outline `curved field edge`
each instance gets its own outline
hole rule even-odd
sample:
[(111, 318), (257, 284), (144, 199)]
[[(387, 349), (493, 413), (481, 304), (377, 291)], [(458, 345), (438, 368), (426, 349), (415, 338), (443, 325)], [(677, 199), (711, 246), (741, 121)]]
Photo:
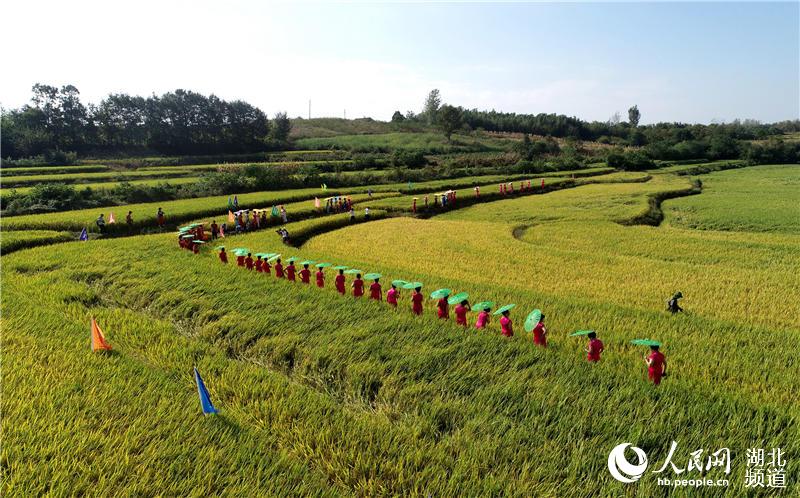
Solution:
[[(331, 291), (291, 284), (218, 264), (210, 253), (199, 257), (174, 249), (165, 235), (140, 240), (99, 242), (88, 256), (99, 263), (89, 270), (76, 257), (84, 253), (72, 247), (60, 258), (38, 249), (11, 256), (2, 269), (21, 278), (12, 299), (3, 301), (4, 316), (13, 316), (14, 356), (34, 365), (47, 352), (51, 374), (63, 363), (73, 365), (67, 378), (52, 376), (47, 389), (21, 373), (6, 380), (15, 389), (27, 381), (45, 403), (38, 406), (36, 422), (25, 428), (4, 423), (6, 460), (14, 472), (16, 489), (37, 490), (51, 476), (69, 476), (87, 489), (95, 472), (111, 474), (99, 483), (108, 493), (132, 485), (146, 493), (161, 485), (177, 493), (199, 478), (195, 461), (173, 455), (202, 453), (209, 443), (200, 437), (205, 430), (216, 439), (213, 463), (200, 458), (205, 474), (219, 477), (198, 484), (209, 493), (226, 486), (267, 486), (270, 447), (278, 448), (339, 488), (358, 494), (507, 494), (622, 493), (622, 486), (600, 472), (610, 447), (622, 440), (635, 440), (649, 452), (665, 453), (676, 431), (697, 447), (749, 447), (751, 439), (771, 435), (768, 443), (796, 452), (796, 423), (780, 396), (759, 404), (733, 389), (679, 374), (657, 391), (629, 372), (638, 351), (628, 347), (596, 367), (580, 362), (571, 348), (535, 349), (526, 340), (505, 341), (489, 333), (467, 333), (427, 316), (419, 319), (371, 303), (339, 298)], [(91, 432), (89, 422), (65, 431), (51, 420), (73, 420), (63, 412), (81, 420), (104, 420), (110, 436), (90, 438), (80, 449), (92, 448), (93, 473), (70, 473), (83, 457), (77, 452), (46, 464), (42, 475), (18, 471), (36, 461), (54, 445), (68, 447)], [(200, 367), (214, 400), (236, 432), (210, 430), (198, 411), (190, 364)], [(149, 438), (153, 424), (131, 424), (123, 439), (113, 438), (115, 421), (156, 415), (162, 431), (186, 438), (168, 455), (160, 439)], [(87, 319), (96, 315), (119, 354), (109, 358), (88, 353)], [(163, 483), (157, 469), (138, 477), (135, 468), (159, 469), (163, 460), (171, 458), (170, 473), (179, 479)], [(48, 311), (49, 323), (24, 311), (31, 296)], [(288, 473), (275, 485), (298, 486), (297, 473)], [(27, 409), (24, 397), (14, 397), (11, 414)], [(744, 475), (743, 459), (734, 460), (733, 473)], [(639, 492), (656, 492), (655, 483), (642, 483)], [(26, 439), (27, 454), (9, 451)], [(85, 401), (91, 392), (107, 407)], [(635, 322), (623, 309), (609, 308), (621, 313), (620, 319)], [(118, 364), (140, 365), (136, 370), (120, 370)], [(144, 256), (129, 262), (131, 249)], [(52, 335), (52, 321), (65, 321)], [(112, 419), (105, 414), (113, 405), (117, 411)], [(237, 433), (247, 444), (231, 440)], [(247, 467), (234, 464), (246, 457)], [(596, 411), (598, 405), (618, 408)], [(155, 398), (170, 400), (153, 406)], [(124, 396), (130, 388), (140, 395)], [(99, 378), (105, 383), (89, 388)]]
[(19, 250), (31, 248), (44, 245), (50, 245), (63, 242), (75, 241), (78, 237), (74, 233), (44, 230), (39, 231), (35, 230), (29, 231), (22, 231), (0, 232), (0, 254), (5, 255)]

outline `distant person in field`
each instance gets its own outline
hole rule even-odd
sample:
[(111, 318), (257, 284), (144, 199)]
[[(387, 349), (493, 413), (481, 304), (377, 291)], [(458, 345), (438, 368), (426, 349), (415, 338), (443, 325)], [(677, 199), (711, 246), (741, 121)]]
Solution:
[(449, 319), (449, 305), (446, 297), (443, 297), (438, 300), (437, 305), (437, 315), (439, 319), (445, 319), (445, 320)]
[(241, 254), (237, 256), (237, 266), (244, 267), (245, 265), (245, 260), (246, 256), (242, 254)]
[(214, 240), (218, 238), (219, 232), (219, 227), (214, 219), (212, 222), (210, 226), (212, 240)]
[(281, 205), (280, 210), (281, 217), (284, 224), (286, 224), (288, 221), (288, 216), (287, 211), (285, 208), (285, 206)]
[(300, 278), (301, 282), (305, 284), (309, 284), (310, 282), (310, 277), (311, 273), (309, 269), (309, 264), (304, 264), (302, 269), (299, 273)]
[(322, 267), (319, 267), (315, 275), (316, 279), (316, 284), (318, 288), (323, 288), (324, 286), (324, 272)]
[(104, 214), (101, 213), (95, 222), (98, 229), (101, 234), (106, 232), (105, 231), (106, 223), (104, 218)]
[(648, 368), (648, 379), (652, 381), (656, 385), (660, 384), (662, 377), (667, 376), (667, 363), (664, 355), (659, 350), (659, 346), (652, 345), (654, 346), (650, 346), (651, 352), (648, 356), (645, 357), (645, 362)]
[(219, 254), (219, 258), (222, 263), (226, 264), (228, 263), (227, 254), (224, 247), (223, 246), (220, 250)]
[(345, 280), (346, 278), (344, 274), (344, 270), (340, 269), (338, 274), (335, 278), (335, 287), (338, 292), (343, 295), (346, 293), (345, 286)]
[(504, 337), (509, 338), (513, 336), (513, 324), (510, 318), (510, 310), (504, 310), (500, 319), (501, 333)]
[(257, 255), (257, 259), (255, 262), (255, 268), (257, 272), (263, 272), (263, 262), (262, 257), (261, 255)]
[(294, 282), (296, 281), (296, 268), (294, 263), (291, 259), (285, 270), (287, 280)]
[(370, 286), (370, 298), (378, 301), (382, 301), (382, 287), (380, 283), (378, 278), (375, 278), (373, 283)]
[(475, 325), (476, 329), (481, 329), (486, 328), (490, 320), (490, 307), (486, 307), (481, 311), (479, 312), (477, 320)]
[(126, 216), (126, 224), (129, 230), (131, 230), (133, 228), (133, 224), (132, 211), (129, 210)]
[(386, 302), (396, 308), (398, 304), (399, 291), (393, 282), (390, 288), (387, 293)]
[(262, 211), (261, 213), (260, 220), (260, 226), (262, 227), (266, 227), (267, 225), (267, 218), (266, 211)]
[(589, 342), (585, 350), (587, 353), (587, 360), (590, 362), (596, 362), (600, 361), (601, 354), (604, 350), (604, 346), (602, 342), (597, 338), (596, 332), (590, 332), (588, 335)]
[(679, 312), (683, 312), (683, 308), (680, 307), (678, 301), (680, 299), (684, 296), (682, 294), (679, 290), (678, 292), (674, 294), (672, 298), (668, 300), (667, 305), (667, 310), (674, 314)]
[(361, 274), (356, 274), (356, 277), (350, 286), (353, 290), (353, 295), (356, 299), (364, 295), (364, 283), (361, 277)]
[(546, 336), (547, 332), (546, 328), (544, 324), (545, 315), (543, 313), (538, 322), (532, 331), (534, 344), (544, 347), (547, 347), (547, 340)]
[(284, 268), (280, 258), (277, 258), (276, 262), (274, 266), (276, 278), (284, 278)]
[(248, 270), (252, 270), (254, 267), (254, 261), (250, 252), (248, 254), (245, 260), (245, 265)]
[(192, 250), (194, 254), (199, 254), (200, 250), (200, 244), (198, 243), (192, 242)]
[(466, 328), (468, 326), (467, 321), (467, 312), (471, 309), (468, 301), (465, 299), (460, 302), (454, 309), (454, 313), (456, 317), (456, 324), (461, 325)]
[(349, 213), (350, 221), (350, 222), (354, 222), (355, 220), (355, 213), (354, 208), (351, 208)]
[(416, 315), (422, 315), (423, 311), (423, 300), (424, 298), (421, 292), (421, 287), (416, 287), (413, 291), (411, 301), (412, 299), (412, 313)]
[(160, 228), (164, 227), (166, 221), (165, 214), (161, 207), (159, 207), (157, 211), (157, 223)]
[(370, 214), (369, 207), (366, 207), (365, 210), (365, 214), (364, 216), (365, 220), (369, 220), (370, 216)]

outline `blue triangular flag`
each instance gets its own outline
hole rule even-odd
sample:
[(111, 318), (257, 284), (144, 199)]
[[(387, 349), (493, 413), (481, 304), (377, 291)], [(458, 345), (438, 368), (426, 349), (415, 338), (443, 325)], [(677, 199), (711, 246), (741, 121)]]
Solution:
[(79, 239), (81, 241), (88, 241), (88, 235), (87, 230), (88, 229), (84, 228), (81, 233)]
[(214, 414), (218, 413), (217, 409), (213, 405), (210, 399), (209, 394), (202, 380), (198, 371), (195, 366), (194, 370), (194, 374), (200, 400), (202, 410), (204, 415), (210, 414)]

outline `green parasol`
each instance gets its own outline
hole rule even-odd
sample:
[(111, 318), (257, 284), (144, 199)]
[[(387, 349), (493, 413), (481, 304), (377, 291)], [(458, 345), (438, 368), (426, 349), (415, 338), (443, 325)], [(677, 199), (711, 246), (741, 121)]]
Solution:
[(206, 242), (202, 240), (192, 240), (193, 243), (198, 244), (205, 244)]
[(247, 248), (234, 248), (233, 250), (234, 252), (241, 251), (246, 252), (244, 253), (248, 253), (251, 251)]
[(346, 274), (361, 274), (362, 272), (361, 270), (355, 269), (349, 269), (344, 272)]
[(448, 303), (452, 305), (456, 304), (468, 299), (469, 295), (467, 292), (462, 292), (452, 296), (448, 299)]
[(435, 291), (431, 293), (430, 297), (432, 298), (430, 299), (438, 299), (447, 297), (451, 294), (451, 290), (446, 288), (442, 288)]
[(340, 266), (334, 266), (333, 269), (336, 270), (346, 270), (350, 267), (346, 266), (338, 265)]
[(659, 342), (654, 340), (648, 339), (636, 339), (631, 341), (631, 343), (635, 345), (650, 346), (660, 346), (663, 344)]
[(222, 250), (226, 248), (223, 246), (218, 246), (214, 248), (216, 249), (214, 250)]
[(402, 287), (405, 289), (416, 289), (417, 287), (421, 287), (424, 285), (420, 282), (408, 282)]
[(401, 287), (405, 286), (408, 282), (398, 279), (399, 280), (394, 280), (390, 283), (394, 286), (397, 287)]
[(239, 249), (241, 250), (234, 250), (233, 253), (236, 256), (247, 256), (248, 253), (246, 251)]
[(287, 263), (292, 263), (296, 261), (298, 259), (294, 256), (290, 257), (285, 260)]
[(541, 318), (542, 314), (541, 310), (536, 309), (528, 314), (524, 323), (524, 328), (526, 332), (531, 332), (539, 322)]
[(305, 260), (299, 263), (301, 266), (308, 265), (312, 265), (316, 262), (309, 260)]
[(181, 235), (181, 238), (185, 239), (188, 238), (192, 238), (192, 239), (196, 236), (193, 234), (187, 234), (185, 235)]
[(508, 311), (512, 309), (517, 305), (515, 304), (507, 304), (494, 312), (493, 315), (501, 315), (503, 312)]
[(365, 275), (364, 274), (364, 279), (369, 280), (375, 280), (380, 278), (383, 276), (379, 273), (369, 273)]
[(263, 258), (261, 259), (265, 259), (271, 256), (267, 253), (255, 253), (254, 256), (259, 257)]
[(474, 305), (473, 304), (473, 309), (484, 310), (493, 308), (495, 305), (495, 303), (490, 301), (483, 301), (485, 302), (480, 302)]
[(584, 336), (589, 334), (595, 332), (594, 330), (580, 330), (570, 334), (570, 336)]
[(280, 254), (276, 254), (272, 256), (268, 259), (268, 262), (272, 262), (280, 258), (281, 255)]
[(332, 264), (331, 263), (323, 262), (324, 263), (320, 263), (316, 264), (316, 267), (319, 268), (324, 268), (332, 266)]

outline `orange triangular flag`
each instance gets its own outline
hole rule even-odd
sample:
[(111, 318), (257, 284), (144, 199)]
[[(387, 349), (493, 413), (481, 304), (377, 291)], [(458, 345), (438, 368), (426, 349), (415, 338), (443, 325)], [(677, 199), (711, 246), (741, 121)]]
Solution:
[(232, 211), (229, 210), (228, 217), (228, 222), (230, 223), (234, 223), (235, 221), (234, 215)]
[(95, 319), (92, 317), (91, 324), (91, 335), (92, 351), (94, 352), (102, 350), (110, 351), (112, 349), (111, 345), (106, 342), (104, 335), (101, 330), (97, 324)]
[(113, 213), (113, 212), (109, 214), (108, 224), (113, 224), (115, 223), (115, 219)]

